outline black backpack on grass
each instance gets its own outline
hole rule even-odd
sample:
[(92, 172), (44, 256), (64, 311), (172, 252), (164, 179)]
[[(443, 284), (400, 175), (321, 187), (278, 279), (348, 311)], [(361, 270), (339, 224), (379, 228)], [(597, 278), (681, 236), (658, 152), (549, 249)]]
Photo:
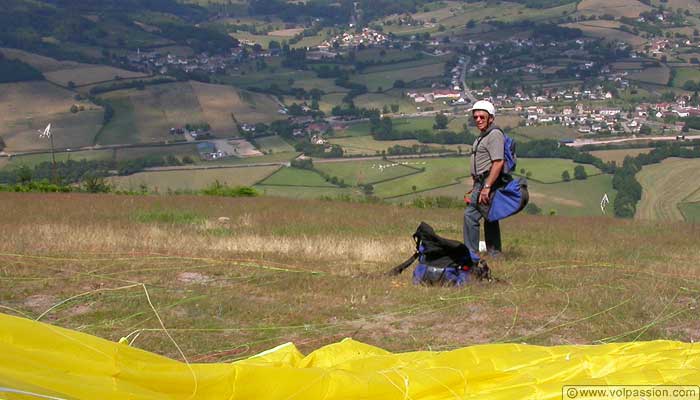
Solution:
[(392, 275), (398, 275), (419, 259), (419, 263), (414, 272), (414, 284), (447, 285), (453, 285), (460, 286), (469, 281), (471, 275), (480, 280), (486, 279), (491, 280), (490, 271), (485, 261), (480, 261), (476, 266), (472, 261), (467, 248), (464, 244), (458, 241), (444, 238), (436, 234), (433, 228), (425, 222), (421, 222), (412, 237), (416, 245), (416, 251), (409, 259), (388, 271)]

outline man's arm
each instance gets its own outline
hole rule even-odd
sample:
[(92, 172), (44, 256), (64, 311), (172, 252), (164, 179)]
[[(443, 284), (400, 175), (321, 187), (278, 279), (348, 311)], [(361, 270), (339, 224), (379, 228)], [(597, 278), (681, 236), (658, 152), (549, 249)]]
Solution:
[(486, 179), (483, 187), (479, 195), (479, 204), (489, 204), (489, 196), (491, 189), (491, 187), (496, 181), (500, 175), (504, 164), (504, 160), (495, 160), (492, 164), (489, 174)]

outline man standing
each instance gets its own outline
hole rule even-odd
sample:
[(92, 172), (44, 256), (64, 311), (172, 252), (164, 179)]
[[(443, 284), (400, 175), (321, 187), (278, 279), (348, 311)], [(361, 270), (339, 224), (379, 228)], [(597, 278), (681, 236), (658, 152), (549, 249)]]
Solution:
[[(481, 100), (475, 103), (471, 110), (475, 124), (481, 133), (472, 146), (470, 167), (473, 185), (464, 215), (463, 231), (465, 244), (469, 250), (472, 260), (478, 262), (480, 258), (479, 253), (480, 221), (484, 214), (480, 211), (488, 208), (490, 198), (489, 196), (494, 186), (499, 183), (504, 163), (504, 133), (494, 125), (495, 115), (495, 108), (491, 102)], [(498, 221), (491, 222), (485, 219), (484, 228), (485, 237), (488, 253), (493, 256), (499, 255), (501, 250), (500, 225)]]

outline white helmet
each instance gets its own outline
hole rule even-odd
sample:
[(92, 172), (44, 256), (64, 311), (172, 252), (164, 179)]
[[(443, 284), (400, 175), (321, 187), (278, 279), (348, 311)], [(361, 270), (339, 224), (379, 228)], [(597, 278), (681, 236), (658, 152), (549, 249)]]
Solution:
[(490, 102), (485, 100), (480, 100), (476, 102), (475, 102), (471, 109), (468, 111), (471, 111), (482, 110), (488, 112), (491, 116), (495, 117), (495, 109), (494, 105)]

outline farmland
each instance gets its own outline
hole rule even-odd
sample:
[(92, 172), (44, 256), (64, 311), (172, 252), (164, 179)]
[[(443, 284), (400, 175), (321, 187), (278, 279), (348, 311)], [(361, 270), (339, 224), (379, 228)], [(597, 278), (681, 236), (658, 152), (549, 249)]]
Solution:
[(653, 149), (649, 148), (642, 148), (638, 149), (624, 149), (604, 150), (592, 151), (589, 153), (605, 162), (615, 161), (617, 165), (621, 165), (625, 157), (635, 157), (640, 154), (645, 154), (649, 153)]
[(612, 15), (616, 17), (638, 17), (640, 13), (647, 12), (652, 8), (647, 5), (635, 0), (613, 0), (609, 1), (595, 0), (584, 0), (579, 3), (577, 8), (578, 12), (584, 15), (596, 15), (600, 16), (605, 14)]
[(208, 84), (196, 82), (184, 82), (149, 86), (144, 90), (133, 89), (110, 92), (103, 96), (115, 108), (115, 116), (100, 134), (98, 142), (102, 144), (133, 143), (172, 140), (168, 132), (171, 127), (184, 126), (185, 124), (207, 122), (212, 126), (212, 133), (226, 137), (237, 133), (232, 114), (242, 123), (254, 123), (279, 118), (277, 104), (267, 95), (238, 90), (229, 86)]
[(430, 77), (438, 77), (444, 75), (444, 61), (438, 60), (429, 64), (415, 66), (412, 62), (393, 64), (389, 68), (381, 67), (369, 68), (361, 74), (354, 75), (351, 80), (364, 85), (371, 91), (381, 91), (391, 88), (397, 79), (402, 79), (407, 82)]
[(675, 70), (676, 74), (674, 79), (671, 85), (678, 87), (682, 87), (684, 83), (690, 80), (697, 82), (700, 81), (700, 71), (696, 68), (676, 68)]
[(335, 185), (325, 181), (318, 173), (314, 171), (288, 167), (280, 169), (263, 181), (259, 182), (260, 185), (271, 186), (282, 186), (305, 187), (335, 187)]
[(78, 67), (44, 73), (46, 79), (63, 86), (68, 86), (71, 81), (77, 86), (86, 85), (101, 82), (132, 78), (146, 77), (145, 74), (102, 65), (82, 65)]
[(325, 163), (317, 163), (315, 167), (319, 170), (343, 180), (348, 184), (352, 185), (373, 184), (379, 181), (389, 180), (404, 176), (415, 174), (420, 172), (418, 166), (410, 165), (403, 161), (399, 161), (395, 162), (379, 160), (373, 160), (371, 161)]
[[(95, 136), (101, 125), (103, 112), (102, 108), (88, 102), (74, 100), (73, 95), (70, 91), (54, 86), (47, 82), (6, 83), (0, 85), (0, 134), (5, 140), (8, 151), (14, 151), (51, 148), (48, 141), (39, 139), (37, 131), (42, 130), (51, 122), (56, 148), (73, 147), (91, 145)], [(82, 106), (85, 110), (71, 114), (70, 109), (74, 104)]]
[(666, 66), (662, 66), (658, 67), (651, 67), (643, 69), (641, 72), (635, 72), (630, 74), (629, 77), (630, 79), (637, 80), (643, 82), (647, 82), (659, 85), (666, 85), (670, 77), (670, 69)]
[(294, 152), (294, 148), (282, 138), (278, 136), (266, 136), (268, 137), (257, 138), (255, 141), (260, 150), (264, 153), (273, 153)]
[(700, 159), (687, 159), (669, 158), (660, 163), (646, 166), (637, 174), (637, 178), (642, 186), (642, 198), (638, 204), (635, 219), (673, 221), (683, 221), (683, 215), (679, 209), (679, 204), (683, 202), (700, 188), (700, 184), (695, 173), (700, 166)]
[(565, 27), (579, 29), (589, 36), (603, 39), (609, 41), (616, 40), (625, 42), (634, 47), (638, 47), (642, 46), (647, 42), (644, 38), (618, 29), (619, 23), (612, 21), (601, 20), (603, 21), (590, 21), (564, 24)]
[(251, 186), (275, 172), (279, 167), (270, 166), (268, 167), (241, 167), (223, 168), (189, 169), (154, 171), (142, 172), (127, 176), (110, 178), (110, 183), (120, 189), (129, 190), (137, 190), (143, 185), (151, 190), (163, 193), (169, 190), (199, 190), (211, 185), (216, 181), (231, 186)]
[(465, 153), (471, 147), (468, 145), (451, 145), (429, 144), (422, 144), (416, 140), (407, 140), (379, 141), (374, 139), (370, 136), (356, 136), (352, 137), (334, 138), (329, 139), (329, 143), (339, 145), (343, 148), (345, 154), (350, 155), (367, 155), (372, 156), (387, 150), (391, 147), (397, 145), (406, 147), (410, 147), (416, 145), (426, 145), (435, 149), (447, 149), (457, 151), (460, 147)]

